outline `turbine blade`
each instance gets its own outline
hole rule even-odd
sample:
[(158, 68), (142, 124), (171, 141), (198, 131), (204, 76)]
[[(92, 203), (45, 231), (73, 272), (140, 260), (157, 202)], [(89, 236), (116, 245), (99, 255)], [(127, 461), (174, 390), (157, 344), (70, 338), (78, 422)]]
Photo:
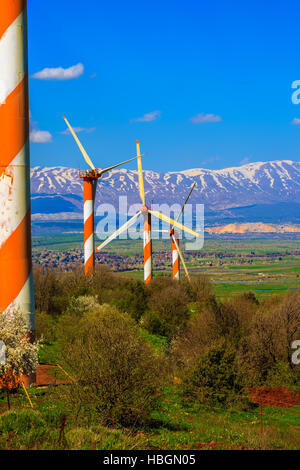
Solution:
[[(151, 229), (152, 234), (153, 232), (158, 233), (168, 233), (169, 235), (169, 230), (155, 230), (157, 229), (153, 230)], [(131, 230), (127, 230), (130, 232), (143, 232), (143, 229), (129, 229)]]
[(163, 230), (165, 229), (159, 230), (155, 230), (151, 229), (151, 232), (162, 233), (169, 233), (169, 230)]
[[(99, 172), (102, 176), (102, 174), (111, 170), (127, 163), (137, 159), (140, 157), (138, 156), (132, 158), (117, 164), (107, 168), (100, 170)], [(142, 154), (141, 157), (146, 155), (147, 154)]]
[(187, 197), (180, 211), (178, 217), (177, 215), (176, 221), (178, 222), (179, 219), (184, 209), (184, 208), (188, 201), (194, 188), (196, 184), (196, 182), (194, 182), (191, 187)]
[(128, 228), (132, 225), (141, 213), (141, 211), (140, 211), (134, 215), (131, 219), (124, 224), (117, 230), (112, 234), (101, 244), (97, 247), (95, 251), (98, 252), (102, 249), (113, 240)]
[(186, 265), (182, 254), (178, 244), (174, 235), (172, 235), (172, 239), (175, 245), (181, 260), (183, 267), (184, 267), (185, 273), (190, 283), (191, 280), (186, 266)]
[(187, 232), (198, 238), (201, 238), (201, 235), (198, 233), (189, 228), (184, 226), (178, 222), (163, 214), (157, 211), (155, 211), (149, 210), (149, 214), (150, 213), (156, 217), (170, 224), (171, 226), (176, 227), (183, 231)]
[(140, 147), (139, 141), (136, 141), (137, 155), (138, 171), (139, 187), (139, 191), (143, 206), (145, 206), (145, 197), (144, 184), (143, 175), (141, 158)]
[[(156, 233), (169, 233), (169, 230), (153, 230), (151, 229), (152, 234), (153, 232)], [(129, 229), (131, 230), (127, 230), (130, 232), (143, 232), (143, 229)]]
[(90, 158), (85, 150), (82, 145), (77, 136), (75, 132), (66, 118), (63, 115), (63, 118), (65, 121), (67, 125), (77, 144), (86, 162), (90, 167), (93, 170), (95, 170), (95, 167), (92, 162)]

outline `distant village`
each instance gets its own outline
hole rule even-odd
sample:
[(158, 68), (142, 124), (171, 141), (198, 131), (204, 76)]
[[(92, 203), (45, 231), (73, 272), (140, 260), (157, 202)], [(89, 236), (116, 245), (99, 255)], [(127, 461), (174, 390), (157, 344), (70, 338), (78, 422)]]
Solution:
[[(300, 256), (300, 250), (287, 250), (278, 252), (262, 253), (257, 253), (253, 251), (248, 253), (239, 253), (220, 251), (185, 251), (185, 259), (194, 272), (202, 268), (214, 266), (233, 265), (252, 265), (258, 259), (262, 262), (268, 262), (281, 261), (285, 258), (293, 256)], [(71, 270), (80, 265), (84, 262), (83, 250), (78, 248), (62, 251), (35, 248), (33, 251), (33, 263), (48, 268), (58, 268), (65, 271)], [(136, 253), (131, 255), (109, 252), (96, 253), (96, 263), (102, 264), (109, 266), (112, 271), (117, 272), (134, 271), (142, 269), (143, 265), (143, 253)], [(153, 253), (153, 262), (155, 270), (162, 271), (169, 270), (172, 263), (170, 251), (158, 251)]]

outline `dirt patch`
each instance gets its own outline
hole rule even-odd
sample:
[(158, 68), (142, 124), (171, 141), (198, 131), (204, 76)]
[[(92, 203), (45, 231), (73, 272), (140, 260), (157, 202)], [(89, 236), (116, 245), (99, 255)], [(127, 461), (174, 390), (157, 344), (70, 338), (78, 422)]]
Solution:
[(284, 387), (254, 387), (248, 389), (249, 395), (252, 402), (261, 404), (263, 406), (268, 406), (282, 408), (287, 408), (295, 406), (300, 405), (300, 390), (295, 391)]
[(198, 449), (196, 450), (207, 449), (215, 450), (219, 447), (223, 445), (220, 443), (214, 442), (216, 441), (212, 441), (208, 443), (204, 443), (196, 442), (193, 446), (193, 448)]
[[(35, 385), (40, 386), (57, 385), (70, 383), (67, 377), (63, 378), (64, 373), (57, 367), (53, 365), (48, 365), (38, 365), (36, 372), (36, 380)], [(18, 377), (11, 375), (11, 380), (6, 380), (9, 389), (15, 389), (21, 386), (21, 383)], [(5, 387), (0, 379), (0, 389)]]
[(56, 385), (69, 383), (69, 379), (61, 379), (62, 372), (55, 366), (51, 365), (39, 365), (37, 366), (36, 377), (36, 385), (39, 386)]

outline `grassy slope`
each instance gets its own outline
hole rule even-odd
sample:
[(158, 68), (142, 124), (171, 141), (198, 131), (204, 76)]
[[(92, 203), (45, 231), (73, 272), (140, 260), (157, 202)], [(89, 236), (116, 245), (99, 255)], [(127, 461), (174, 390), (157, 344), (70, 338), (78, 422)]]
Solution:
[[(200, 406), (193, 402), (182, 400), (179, 384), (164, 388), (162, 395), (158, 398), (160, 407), (153, 415), (151, 425), (142, 429), (110, 429), (95, 425), (91, 426), (81, 423), (74, 423), (74, 416), (68, 415), (66, 433), (65, 448), (80, 449), (90, 449), (93, 442), (96, 449), (245, 449), (300, 449), (300, 407), (281, 409), (267, 407), (263, 409), (263, 419), (264, 433), (260, 436), (260, 420), (259, 409), (255, 404), (251, 410), (243, 411), (222, 407)], [(6, 413), (8, 423), (0, 424), (4, 430), (0, 438), (0, 449), (38, 448), (47, 449), (57, 448), (60, 418), (65, 411), (59, 396), (59, 387), (54, 391), (50, 389), (30, 389), (29, 392), (34, 404), (34, 418), (24, 395), (21, 391), (13, 395), (12, 400), (14, 413), (11, 417)], [(60, 363), (60, 359), (57, 343), (43, 345), (39, 359), (50, 364)], [(141, 335), (153, 344), (156, 349), (161, 350), (166, 346), (166, 339), (140, 330)], [(6, 410), (5, 396), (0, 394), (0, 413)]]
[[(165, 389), (159, 398), (161, 409), (153, 414), (153, 422), (148, 428), (137, 430), (117, 429), (119, 430), (105, 428), (99, 425), (90, 426), (82, 423), (75, 423), (72, 416), (67, 416), (66, 438), (62, 446), (66, 448), (81, 449), (90, 449), (93, 442), (96, 449), (225, 449), (235, 448), (260, 449), (300, 449), (300, 407), (286, 409), (264, 408), (264, 433), (260, 437), (259, 426), (259, 410), (256, 406), (250, 411), (231, 410), (220, 407), (215, 408), (200, 406), (194, 403), (182, 401), (179, 391), (181, 387), (173, 385)], [(63, 403), (59, 400), (59, 387), (53, 392), (52, 388), (44, 389), (30, 389), (29, 392), (34, 404), (34, 411), (31, 410), (22, 390), (12, 396), (12, 412), (6, 412), (6, 396), (0, 393), (0, 449), (53, 449), (58, 448), (60, 417), (65, 412)], [(219, 297), (231, 295), (242, 291), (269, 286), (259, 284), (251, 286), (242, 283), (238, 284), (216, 284), (216, 292)], [(44, 345), (40, 353), (40, 362), (51, 364), (58, 364), (60, 359), (57, 343)], [(149, 334), (141, 329), (141, 334), (158, 349), (164, 348), (166, 344), (165, 338)], [(269, 284), (270, 287), (282, 287), (282, 284)], [(267, 295), (274, 295), (273, 290)]]
[[(167, 388), (159, 399), (161, 406), (160, 411), (153, 414), (152, 424), (144, 429), (109, 429), (96, 424), (75, 423), (73, 415), (67, 415), (67, 424), (62, 447), (74, 449), (91, 449), (92, 443), (96, 449), (244, 449), (299, 449), (300, 443), (299, 423), (300, 407), (287, 409), (265, 408), (263, 417), (264, 433), (260, 435), (260, 420), (258, 407), (246, 412), (226, 409), (221, 407), (213, 408), (200, 407), (191, 402), (181, 403), (178, 386), (172, 386)], [(12, 395), (12, 412), (5, 411), (6, 404), (5, 397), (0, 395), (0, 449), (57, 449), (61, 415), (65, 412), (63, 403), (58, 398), (58, 390), (46, 390), (30, 389), (29, 393), (34, 404), (34, 411), (31, 410), (23, 392)]]

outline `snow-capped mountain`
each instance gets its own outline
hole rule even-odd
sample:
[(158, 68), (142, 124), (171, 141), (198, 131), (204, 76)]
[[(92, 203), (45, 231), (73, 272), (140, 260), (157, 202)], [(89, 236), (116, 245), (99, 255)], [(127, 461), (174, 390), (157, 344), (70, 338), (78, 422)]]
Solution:
[[(204, 203), (207, 210), (222, 210), (230, 208), (261, 204), (292, 203), (300, 203), (300, 163), (287, 160), (277, 161), (252, 163), (237, 167), (227, 168), (220, 170), (194, 169), (175, 172), (161, 173), (144, 170), (146, 200), (148, 204), (155, 203), (182, 203), (192, 183), (196, 180), (197, 184), (190, 201), (196, 203)], [(79, 179), (77, 170), (72, 168), (58, 167), (34, 167), (31, 171), (31, 184), (33, 213), (82, 212), (82, 180)], [(96, 204), (103, 203), (111, 203), (118, 207), (119, 201), (119, 196), (127, 196), (129, 204), (140, 203), (138, 192), (138, 177), (136, 171), (123, 169), (114, 169), (99, 179), (96, 200)]]

